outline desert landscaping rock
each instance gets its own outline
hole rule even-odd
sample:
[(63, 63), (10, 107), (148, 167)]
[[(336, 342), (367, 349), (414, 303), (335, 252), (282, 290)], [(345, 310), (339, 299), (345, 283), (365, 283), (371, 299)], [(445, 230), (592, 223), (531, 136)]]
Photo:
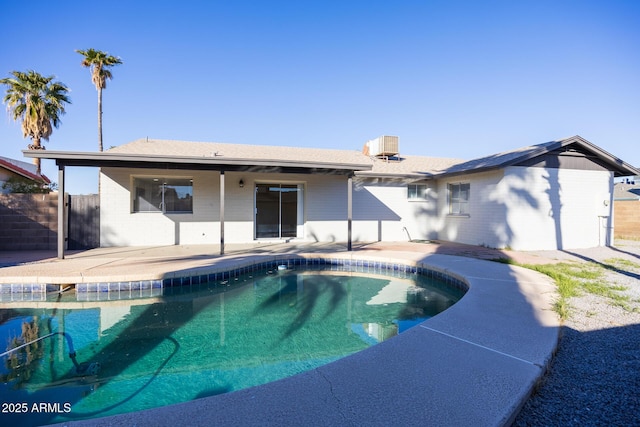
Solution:
[(606, 270), (605, 277), (608, 284), (627, 287), (621, 293), (629, 296), (628, 307), (624, 308), (615, 305), (605, 297), (588, 294), (570, 299), (571, 311), (570, 317), (564, 322), (557, 352), (547, 373), (532, 396), (526, 403), (515, 421), (514, 426), (640, 426), (640, 267), (640, 241), (616, 242), (615, 248), (596, 248), (569, 253), (556, 251), (537, 255), (565, 261), (608, 263), (613, 259), (624, 259), (636, 265), (623, 267), (624, 271)]

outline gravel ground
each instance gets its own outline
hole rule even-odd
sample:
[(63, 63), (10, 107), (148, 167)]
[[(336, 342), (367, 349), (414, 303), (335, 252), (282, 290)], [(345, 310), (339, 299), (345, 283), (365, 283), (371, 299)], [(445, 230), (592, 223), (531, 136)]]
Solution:
[[(640, 241), (615, 241), (616, 248), (597, 248), (568, 252), (552, 251), (534, 254), (553, 259), (615, 265), (616, 269), (606, 268), (605, 278), (609, 285), (621, 285), (627, 288), (619, 293), (630, 296), (626, 308), (619, 307), (606, 297), (587, 294), (570, 299), (570, 316), (563, 324), (557, 352), (547, 373), (514, 422), (515, 426), (640, 426)], [(611, 259), (623, 259), (633, 263), (612, 262)]]

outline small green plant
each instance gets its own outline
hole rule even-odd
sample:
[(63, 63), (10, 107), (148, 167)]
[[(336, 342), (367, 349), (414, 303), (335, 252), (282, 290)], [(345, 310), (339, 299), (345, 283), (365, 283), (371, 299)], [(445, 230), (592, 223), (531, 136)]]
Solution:
[(621, 258), (612, 258), (604, 261), (605, 264), (617, 270), (640, 269), (640, 264)]
[[(628, 311), (638, 310), (629, 305), (630, 300), (628, 296), (619, 293), (628, 289), (624, 286), (613, 284), (608, 284), (604, 279), (605, 269), (620, 270), (609, 265), (599, 265), (595, 263), (565, 263), (534, 265), (528, 264), (520, 264), (501, 259), (494, 260), (518, 265), (536, 271), (551, 277), (557, 285), (559, 297), (554, 304), (554, 310), (563, 320), (568, 318), (570, 314), (569, 298), (581, 296), (584, 292), (608, 298), (614, 306), (618, 306)], [(626, 262), (621, 264), (629, 266)], [(635, 263), (629, 263), (635, 266)]]
[(570, 314), (570, 307), (566, 298), (560, 298), (559, 299), (555, 301), (553, 306), (554, 310), (560, 317), (563, 320), (568, 318)]

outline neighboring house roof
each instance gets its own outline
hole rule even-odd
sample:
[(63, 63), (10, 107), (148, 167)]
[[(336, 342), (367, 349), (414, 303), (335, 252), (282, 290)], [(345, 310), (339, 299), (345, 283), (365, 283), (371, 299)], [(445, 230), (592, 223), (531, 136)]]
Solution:
[(614, 200), (640, 200), (640, 184), (630, 184), (621, 182), (614, 185)]
[(141, 139), (98, 153), (24, 150), (25, 156), (55, 159), (59, 165), (71, 166), (124, 167), (158, 167), (178, 169), (237, 170), (285, 172), (307, 171), (353, 173), (357, 176), (425, 179), (480, 172), (518, 165), (525, 166), (539, 164), (550, 166), (548, 162), (571, 157), (576, 157), (585, 162), (590, 162), (603, 169), (613, 171), (615, 176), (640, 175), (639, 170), (578, 136), (521, 148), (468, 161), (456, 159), (413, 156), (399, 156), (385, 160), (367, 156), (360, 151), (276, 146), (269, 146), (166, 140)]
[(49, 178), (42, 174), (38, 174), (36, 166), (32, 164), (18, 160), (0, 156), (0, 168), (8, 170), (27, 179), (39, 182), (43, 182), (49, 185), (50, 181)]

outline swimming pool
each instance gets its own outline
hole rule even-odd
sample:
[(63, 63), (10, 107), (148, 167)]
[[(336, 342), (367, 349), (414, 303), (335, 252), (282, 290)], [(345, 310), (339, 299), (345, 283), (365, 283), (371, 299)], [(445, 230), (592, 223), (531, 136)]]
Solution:
[[(62, 299), (58, 304), (39, 308), (4, 310), (5, 321), (0, 328), (0, 338), (14, 346), (27, 338), (54, 335), (2, 358), (2, 396), (8, 396), (6, 402), (27, 403), (29, 416), (6, 414), (16, 423), (38, 424), (104, 416), (150, 408), (228, 392), (266, 383), (320, 366), (366, 348), (391, 337), (451, 306), (465, 291), (411, 272), (395, 271), (388, 275), (334, 271), (319, 267), (311, 270), (263, 270), (200, 286), (195, 290), (184, 287), (168, 288), (161, 298), (100, 302), (73, 302)], [(34, 413), (32, 404), (51, 403), (45, 411)], [(69, 340), (73, 348), (81, 376), (69, 355)]]

